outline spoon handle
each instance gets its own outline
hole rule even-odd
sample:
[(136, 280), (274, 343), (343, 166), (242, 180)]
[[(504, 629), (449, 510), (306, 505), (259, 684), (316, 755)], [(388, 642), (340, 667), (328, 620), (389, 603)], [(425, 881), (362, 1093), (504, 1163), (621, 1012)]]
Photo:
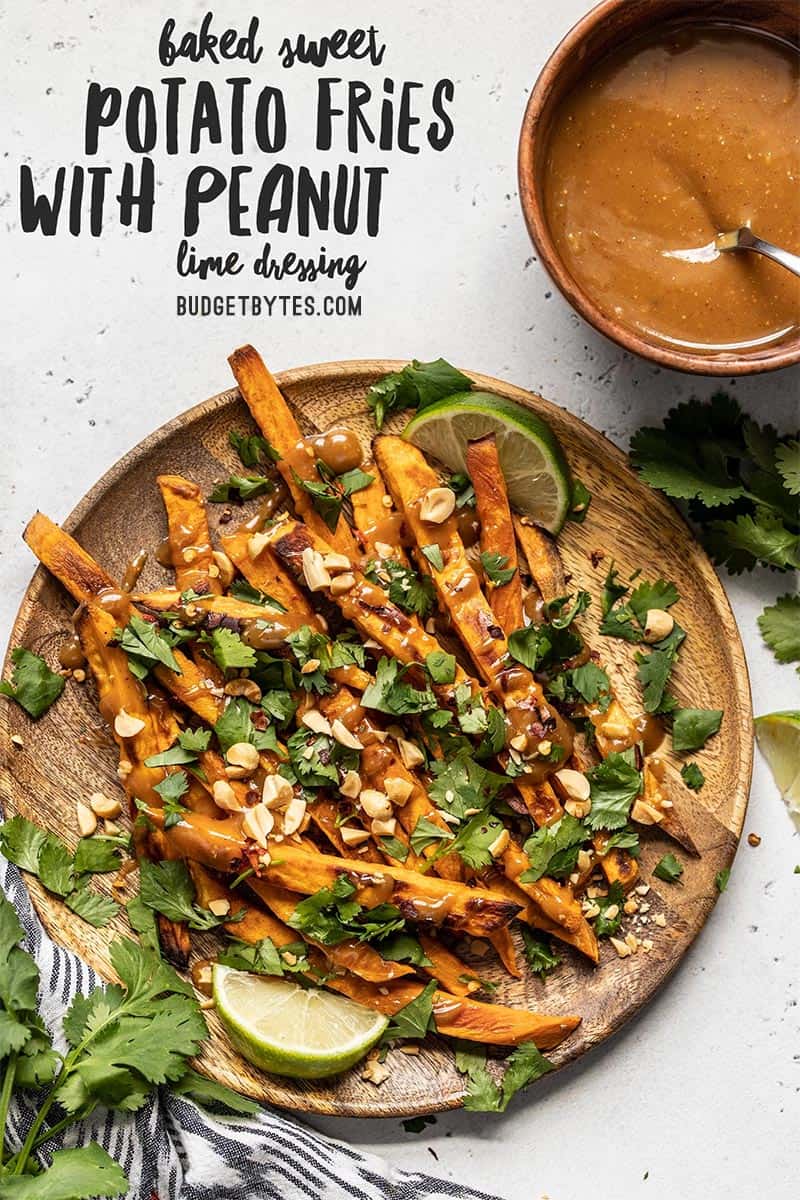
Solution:
[(741, 227), (737, 232), (736, 244), (731, 248), (742, 248), (751, 250), (773, 260), (796, 275), (800, 277), (800, 255), (792, 253), (758, 237), (747, 227)]

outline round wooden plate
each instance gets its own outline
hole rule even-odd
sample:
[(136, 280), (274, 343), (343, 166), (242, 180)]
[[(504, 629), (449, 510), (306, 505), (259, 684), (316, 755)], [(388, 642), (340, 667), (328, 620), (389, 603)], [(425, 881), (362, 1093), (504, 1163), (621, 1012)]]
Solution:
[[(752, 768), (753, 729), (748, 677), (740, 638), (726, 596), (704, 552), (672, 506), (638, 480), (621, 451), (575, 416), (525, 391), (491, 378), (474, 376), (478, 385), (529, 406), (548, 421), (561, 442), (574, 470), (594, 496), (585, 524), (567, 524), (559, 540), (573, 588), (587, 588), (596, 599), (583, 623), (587, 636), (596, 629), (599, 591), (612, 557), (625, 577), (640, 567), (645, 578), (674, 580), (682, 597), (674, 612), (689, 634), (674, 675), (674, 691), (681, 705), (725, 709), (721, 733), (697, 756), (708, 782), (698, 795), (691, 794), (692, 831), (703, 856), (694, 860), (656, 832), (643, 831), (642, 876), (649, 883), (651, 868), (667, 850), (676, 850), (686, 869), (679, 886), (652, 880), (649, 917), (663, 912), (667, 925), (636, 927), (640, 937), (652, 937), (653, 949), (621, 960), (605, 939), (598, 968), (562, 946), (563, 963), (544, 983), (533, 977), (517, 983), (487, 960), (480, 962), (481, 974), (496, 981), (498, 1001), (555, 1012), (583, 1014), (582, 1025), (550, 1057), (559, 1067), (568, 1064), (609, 1036), (640, 1009), (669, 976), (706, 919), (716, 899), (715, 874), (733, 859), (744, 818)], [(165, 534), (165, 519), (154, 477), (167, 471), (186, 474), (208, 492), (213, 481), (240, 467), (227, 441), (229, 429), (252, 430), (249, 414), (236, 389), (207, 400), (153, 433), (112, 468), (79, 504), (64, 524), (110, 572), (120, 577), (130, 556), (141, 546), (153, 549)], [(116, 749), (102, 726), (91, 685), (69, 682), (61, 699), (34, 725), (15, 704), (0, 704), (0, 721), (7, 764), (0, 793), (6, 814), (21, 813), (76, 843), (75, 803), (97, 789), (116, 794)], [(330, 1081), (290, 1081), (255, 1071), (234, 1052), (211, 1011), (211, 1036), (198, 1063), (203, 1072), (258, 1099), (299, 1111), (364, 1117), (423, 1114), (459, 1106), (464, 1086), (445, 1041), (432, 1037), (416, 1057), (392, 1051), (390, 1076), (379, 1089), (360, 1079), (358, 1068)], [(352, 361), (299, 368), (278, 375), (278, 383), (307, 431), (343, 422), (357, 430), (367, 444), (374, 431), (364, 400), (369, 384), (402, 364), (385, 361)], [(70, 629), (72, 602), (40, 567), (31, 582), (14, 625), (10, 646), (25, 645), (55, 663), (59, 644)], [(128, 930), (123, 916), (97, 931), (29, 880), (36, 907), (49, 933), (109, 978), (108, 945), (113, 937)], [(631, 646), (613, 639), (602, 639), (603, 657), (618, 666), (620, 692), (633, 711), (640, 711)], [(144, 587), (154, 587), (167, 576), (151, 556), (141, 581)], [(673, 761), (669, 767), (671, 788), (684, 788)], [(23, 749), (9, 747), (11, 734), (22, 736)], [(222, 507), (210, 506), (212, 533)]]

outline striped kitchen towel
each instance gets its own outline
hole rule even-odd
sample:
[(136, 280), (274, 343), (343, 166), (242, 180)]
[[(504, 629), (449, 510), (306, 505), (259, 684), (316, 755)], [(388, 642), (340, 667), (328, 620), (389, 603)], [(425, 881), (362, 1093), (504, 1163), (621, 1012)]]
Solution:
[[(146, 1107), (131, 1115), (99, 1111), (44, 1147), (43, 1163), (47, 1161), (46, 1151), (96, 1140), (120, 1163), (132, 1184), (127, 1200), (341, 1200), (346, 1197), (355, 1200), (496, 1200), (462, 1185), (396, 1169), (380, 1157), (365, 1154), (313, 1132), (296, 1121), (266, 1108), (253, 1118), (214, 1116), (190, 1101), (161, 1088)], [(18, 870), (0, 855), (0, 883), (15, 906), (26, 933), (25, 949), (35, 956), (41, 976), (40, 1012), (51, 1031), (60, 1029), (60, 1019), (75, 992), (88, 992), (97, 981), (94, 972), (74, 955), (53, 943), (41, 929)], [(8, 1144), (18, 1149), (35, 1114), (35, 1094), (22, 1092), (11, 1112), (6, 1135)]]

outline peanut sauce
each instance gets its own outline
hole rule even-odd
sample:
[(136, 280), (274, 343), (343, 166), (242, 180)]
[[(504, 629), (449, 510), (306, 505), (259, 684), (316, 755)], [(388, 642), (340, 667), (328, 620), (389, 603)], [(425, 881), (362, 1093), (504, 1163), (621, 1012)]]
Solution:
[(144, 548), (140, 548), (127, 564), (122, 581), (122, 592), (132, 592), (144, 568), (148, 556), (147, 552)]
[(373, 546), (377, 543), (382, 543), (394, 548), (408, 544), (408, 538), (404, 528), (403, 517), (400, 512), (391, 512), (363, 530), (364, 539), (368, 545)]
[(169, 537), (164, 537), (158, 544), (154, 553), (154, 557), (159, 564), (166, 568), (172, 568), (173, 564), (172, 549)]
[(86, 662), (86, 657), (83, 651), (79, 638), (76, 633), (68, 636), (60, 648), (58, 654), (58, 660), (61, 666), (68, 670), (75, 670), (83, 667)]
[(800, 327), (800, 280), (776, 264), (752, 253), (719, 253), (713, 244), (716, 234), (750, 224), (757, 235), (800, 254), (800, 207), (797, 190), (800, 177), (800, 58), (795, 47), (755, 30), (697, 22), (657, 29), (630, 41), (586, 71), (556, 111), (549, 136), (544, 178), (544, 203), (551, 233), (567, 270), (606, 315), (657, 341), (703, 353), (755, 351), (784, 339)]
[(342, 427), (335, 427), (323, 433), (307, 440), (314, 452), (316, 458), (320, 459), (334, 474), (339, 475), (359, 467), (363, 461), (363, 451), (358, 437), (352, 430)]
[(463, 543), (466, 548), (473, 546), (479, 541), (481, 530), (481, 525), (475, 510), (468, 507), (456, 510), (455, 517), (456, 527)]
[(642, 744), (643, 752), (646, 757), (654, 753), (663, 742), (665, 735), (665, 728), (658, 719), (649, 714), (644, 714), (636, 720), (635, 724)]

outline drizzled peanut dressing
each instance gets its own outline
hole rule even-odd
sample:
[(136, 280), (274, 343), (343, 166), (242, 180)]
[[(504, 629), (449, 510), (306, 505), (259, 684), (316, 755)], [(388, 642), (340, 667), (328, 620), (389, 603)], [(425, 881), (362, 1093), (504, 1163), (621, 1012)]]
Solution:
[(721, 254), (712, 247), (715, 234), (749, 224), (758, 235), (796, 253), (800, 252), (800, 55), (788, 44), (753, 31), (712, 24), (653, 31), (628, 43), (589, 70), (556, 111), (549, 139), (544, 187), (547, 220), (558, 251), (574, 279), (606, 315), (666, 344), (702, 352), (755, 350), (785, 338), (800, 326), (800, 281), (776, 264), (748, 252)]

